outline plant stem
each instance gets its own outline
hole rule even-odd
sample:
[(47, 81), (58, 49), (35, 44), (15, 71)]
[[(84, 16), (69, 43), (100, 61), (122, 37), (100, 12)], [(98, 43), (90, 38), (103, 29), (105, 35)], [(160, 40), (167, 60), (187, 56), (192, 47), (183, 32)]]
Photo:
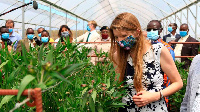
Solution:
[(50, 77), (48, 77), (46, 81), (45, 80), (44, 84), (52, 78)]
[(42, 83), (43, 82), (44, 70), (43, 68), (41, 71), (41, 78), (40, 83)]

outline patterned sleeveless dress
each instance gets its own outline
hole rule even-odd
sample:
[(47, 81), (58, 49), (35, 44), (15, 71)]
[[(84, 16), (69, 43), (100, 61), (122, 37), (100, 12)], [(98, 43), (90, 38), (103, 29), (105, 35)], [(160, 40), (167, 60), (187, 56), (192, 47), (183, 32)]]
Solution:
[[(163, 46), (161, 43), (156, 43), (158, 44), (153, 44), (151, 48), (143, 55), (143, 74), (142, 83), (144, 90), (148, 91), (149, 92), (157, 92), (163, 89), (163, 82), (164, 84), (163, 77), (164, 74), (161, 68), (160, 62), (160, 58), (161, 50)], [(122, 98), (122, 102), (128, 105), (123, 108), (124, 109), (120, 108), (119, 111), (122, 112), (167, 112), (167, 107), (164, 98), (155, 102), (153, 102), (142, 107), (138, 107), (133, 101), (132, 97), (137, 94), (136, 90), (133, 85), (134, 71), (132, 60), (133, 59), (129, 56), (127, 60), (127, 64), (124, 78), (125, 82), (124, 84), (128, 84), (127, 91), (127, 95)]]

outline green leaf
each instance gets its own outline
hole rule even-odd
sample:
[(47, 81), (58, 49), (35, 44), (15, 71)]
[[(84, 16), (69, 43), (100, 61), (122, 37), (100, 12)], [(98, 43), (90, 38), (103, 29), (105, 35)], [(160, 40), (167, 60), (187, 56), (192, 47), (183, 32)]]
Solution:
[(41, 62), (42, 61), (43, 51), (44, 53), (43, 49), (44, 45), (43, 43), (41, 47), (40, 45), (40, 48), (38, 56), (38, 61)]
[(116, 107), (123, 107), (127, 104), (123, 103), (112, 103), (111, 106)]
[(99, 104), (97, 108), (97, 111), (100, 112), (104, 112), (102, 106)]
[(88, 87), (86, 87), (82, 92), (82, 94), (83, 96), (88, 89)]
[(15, 79), (15, 75), (21, 68), (21, 66), (19, 67), (12, 72), (8, 78), (8, 79), (7, 83), (11, 83), (9, 82), (13, 81), (14, 77)]
[(83, 97), (82, 106), (82, 108), (84, 108), (88, 97), (86, 96), (89, 94), (85, 93)]
[(27, 52), (25, 47), (23, 43), (21, 43), (22, 49), (22, 54), (24, 61), (26, 64), (27, 65), (28, 64), (27, 57)]
[(72, 84), (69, 80), (65, 79), (66, 78), (58, 74), (60, 73), (57, 72), (52, 72), (49, 74), (53, 77), (61, 80), (69, 83)]
[(69, 65), (58, 72), (60, 73), (65, 76), (65, 75), (70, 74), (72, 71), (75, 72), (79, 69), (77, 68), (79, 68), (83, 65), (87, 63), (78, 63), (80, 64), (75, 64)]
[(95, 112), (95, 104), (92, 98), (93, 97), (89, 97), (89, 106), (92, 112)]
[(6, 96), (1, 100), (0, 107), (1, 108), (3, 104), (7, 103), (8, 102), (12, 99), (12, 97), (16, 96), (14, 95), (8, 95)]
[(110, 86), (110, 76), (107, 80), (107, 88), (111, 87)]
[(54, 79), (50, 80), (50, 81), (46, 83), (46, 86), (50, 86), (55, 84), (57, 81)]
[(38, 83), (36, 87), (43, 89), (46, 89), (46, 85), (43, 83), (39, 83), (39, 85)]
[(53, 47), (49, 50), (51, 51), (47, 54), (45, 62), (50, 62), (52, 65), (53, 61), (53, 49), (54, 51)]
[(9, 60), (6, 60), (6, 62), (4, 62), (0, 65), (0, 69), (1, 68), (9, 62)]
[(95, 89), (92, 93), (91, 97), (93, 98), (93, 99), (95, 103), (97, 93)]
[(31, 75), (28, 75), (24, 77), (21, 82), (17, 96), (17, 99), (18, 101), (22, 93), (28, 84), (36, 78)]

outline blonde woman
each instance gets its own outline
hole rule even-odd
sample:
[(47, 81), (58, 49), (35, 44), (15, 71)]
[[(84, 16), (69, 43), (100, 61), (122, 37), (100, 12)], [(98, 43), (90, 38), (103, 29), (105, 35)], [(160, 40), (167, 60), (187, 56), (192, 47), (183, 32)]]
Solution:
[[(117, 16), (113, 21), (110, 28), (111, 45), (111, 49), (110, 56), (111, 54), (111, 59), (117, 67), (116, 72), (120, 74), (119, 81), (124, 81), (124, 85), (128, 84), (127, 90), (127, 94), (122, 98), (122, 102), (127, 104), (125, 108), (118, 110), (125, 112), (155, 112), (153, 111), (160, 112), (167, 112), (167, 107), (164, 98), (165, 97), (170, 95), (181, 89), (183, 85), (182, 80), (173, 60), (167, 48), (160, 43), (152, 44), (143, 36), (139, 22), (135, 16), (130, 13), (122, 13)], [(171, 81), (171, 85), (164, 89), (163, 88), (163, 75), (165, 72)], [(115, 47), (115, 42), (118, 43), (116, 51)]]

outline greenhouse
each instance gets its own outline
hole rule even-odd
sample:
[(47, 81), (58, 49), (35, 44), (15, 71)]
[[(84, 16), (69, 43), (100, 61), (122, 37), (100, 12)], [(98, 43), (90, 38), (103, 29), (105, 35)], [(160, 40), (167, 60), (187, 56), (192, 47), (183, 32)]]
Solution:
[(200, 0), (0, 0), (0, 84), (0, 112), (35, 112), (129, 112), (200, 112), (200, 49), (199, 45), (200, 43)]

